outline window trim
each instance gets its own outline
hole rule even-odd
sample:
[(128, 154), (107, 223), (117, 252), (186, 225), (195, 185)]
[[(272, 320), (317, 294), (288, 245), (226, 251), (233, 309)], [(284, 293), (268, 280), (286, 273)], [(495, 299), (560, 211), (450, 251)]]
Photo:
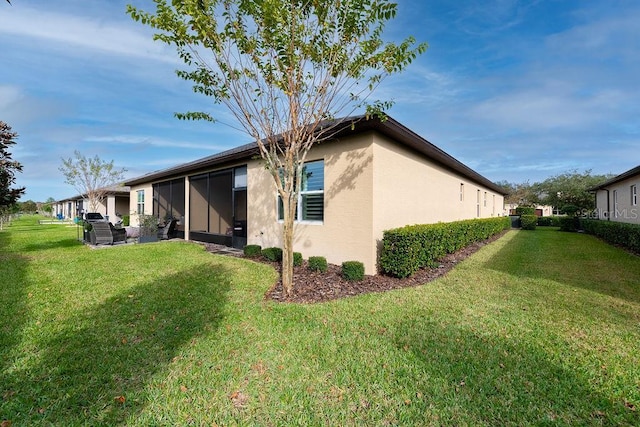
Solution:
[(638, 204), (637, 190), (637, 186), (638, 185), (634, 184), (630, 186), (631, 200), (631, 206), (637, 206)]
[(140, 215), (144, 215), (145, 213), (145, 191), (146, 190), (142, 189), (136, 191), (137, 195), (137, 214)]
[[(324, 197), (325, 191), (324, 186), (325, 166), (324, 158), (307, 161), (303, 165), (314, 163), (322, 162), (323, 181), (322, 190), (312, 190), (304, 191), (300, 190), (298, 193), (294, 223), (298, 224), (317, 225), (324, 225), (325, 203)], [(303, 196), (308, 195), (319, 195), (322, 194), (322, 220), (304, 219), (300, 219), (303, 207)], [(281, 218), (280, 197), (276, 190), (276, 218), (279, 223), (284, 223), (283, 214)]]

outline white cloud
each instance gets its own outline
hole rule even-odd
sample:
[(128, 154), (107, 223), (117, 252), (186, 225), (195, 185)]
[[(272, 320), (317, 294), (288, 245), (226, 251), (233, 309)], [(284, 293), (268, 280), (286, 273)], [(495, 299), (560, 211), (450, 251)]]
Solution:
[(16, 36), (20, 39), (35, 40), (38, 44), (43, 43), (65, 50), (66, 54), (79, 57), (86, 56), (88, 52), (100, 52), (114, 55), (134, 57), (169, 63), (177, 63), (176, 56), (167, 46), (160, 42), (154, 42), (151, 37), (151, 32), (138, 23), (125, 16), (123, 10), (123, 19), (110, 21), (94, 17), (66, 14), (49, 11), (43, 8), (30, 8), (22, 5), (11, 13), (4, 11), (0, 16), (0, 34)]
[[(204, 142), (198, 143), (176, 140), (171, 140), (150, 136), (120, 135), (115, 135), (111, 136), (90, 136), (83, 139), (87, 142), (91, 142), (101, 144), (118, 144), (131, 145), (172, 148), (207, 150), (212, 152), (223, 151), (229, 148), (228, 146), (216, 145)], [(175, 163), (176, 160), (173, 158), (169, 160)]]
[(24, 96), (20, 90), (20, 89), (14, 86), (4, 86), (0, 85), (0, 112), (11, 107), (15, 103), (21, 100)]

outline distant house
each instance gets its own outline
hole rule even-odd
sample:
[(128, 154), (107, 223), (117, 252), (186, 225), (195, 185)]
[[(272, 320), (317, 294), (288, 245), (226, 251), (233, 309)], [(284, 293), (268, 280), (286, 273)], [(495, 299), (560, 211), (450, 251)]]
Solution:
[[(130, 188), (121, 184), (117, 184), (106, 188), (105, 198), (99, 207), (97, 211), (114, 223), (118, 221), (117, 214), (124, 215), (129, 214), (130, 196)], [(52, 204), (55, 217), (66, 219), (72, 219), (76, 217), (80, 217), (89, 210), (89, 205), (86, 194), (78, 195), (57, 201)]]
[[(444, 222), (466, 219), (502, 216), (505, 190), (498, 186), (391, 118), (383, 121), (358, 117), (348, 119), (348, 123), (335, 137), (312, 148), (308, 154), (298, 204), (294, 248), (306, 258), (310, 256), (325, 256), (329, 262), (338, 264), (346, 260), (356, 260), (364, 263), (367, 274), (375, 274), (380, 243), (384, 230), (410, 224)], [(130, 180), (124, 183), (131, 187), (131, 212), (151, 214), (160, 218), (174, 217), (180, 220), (179, 231), (185, 239), (216, 243), (241, 248), (248, 244), (257, 244), (263, 247), (281, 246), (282, 213), (272, 179), (259, 157), (256, 144), (252, 143), (231, 150)]]
[[(535, 205), (535, 215), (540, 216), (538, 217), (545, 216), (549, 216), (553, 215), (553, 207), (549, 205)], [(516, 215), (516, 208), (520, 205), (516, 203), (512, 203), (510, 204), (505, 204), (504, 211), (505, 215)]]
[(636, 224), (640, 224), (640, 212), (638, 204), (638, 190), (640, 187), (640, 165), (614, 177), (591, 189), (595, 194), (596, 202), (596, 211), (598, 218), (606, 220)]

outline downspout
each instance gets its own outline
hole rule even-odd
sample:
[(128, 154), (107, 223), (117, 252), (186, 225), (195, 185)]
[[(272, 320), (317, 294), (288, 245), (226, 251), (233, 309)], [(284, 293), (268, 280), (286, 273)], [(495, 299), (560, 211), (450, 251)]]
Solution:
[(607, 221), (610, 221), (611, 210), (610, 209), (610, 193), (608, 189), (605, 189), (605, 190), (607, 194)]

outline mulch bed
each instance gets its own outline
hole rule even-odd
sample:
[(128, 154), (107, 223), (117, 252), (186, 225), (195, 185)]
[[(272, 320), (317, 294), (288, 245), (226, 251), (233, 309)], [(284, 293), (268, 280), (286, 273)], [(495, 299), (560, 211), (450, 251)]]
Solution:
[[(328, 271), (324, 273), (314, 272), (308, 269), (305, 261), (303, 265), (294, 269), (294, 287), (293, 294), (288, 297), (284, 297), (282, 285), (280, 280), (265, 294), (265, 298), (280, 302), (309, 303), (318, 303), (361, 294), (391, 290), (422, 285), (444, 275), (460, 262), (484, 246), (503, 236), (506, 231), (484, 241), (472, 244), (440, 260), (439, 267), (420, 270), (411, 277), (402, 279), (381, 275), (367, 276), (361, 281), (348, 281), (341, 276), (341, 266), (329, 264)], [(263, 261), (273, 266), (276, 270), (280, 271), (280, 264)]]

